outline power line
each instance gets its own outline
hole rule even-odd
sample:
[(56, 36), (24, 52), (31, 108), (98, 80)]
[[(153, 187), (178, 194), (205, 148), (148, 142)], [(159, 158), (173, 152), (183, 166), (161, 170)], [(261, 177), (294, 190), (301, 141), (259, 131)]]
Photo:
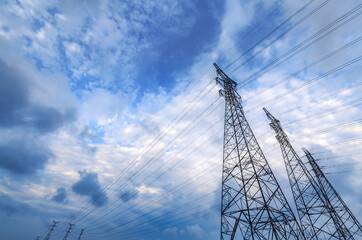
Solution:
[(312, 118), (320, 117), (327, 114), (332, 113), (343, 110), (347, 108), (349, 108), (359, 106), (362, 104), (362, 98), (357, 98), (359, 99), (354, 99), (350, 101), (343, 103), (338, 106), (331, 107), (322, 111), (308, 116), (309, 117), (302, 118), (289, 122), (288, 121), (288, 126), (292, 126), (292, 125), (300, 123)]
[(360, 119), (355, 121), (342, 124), (336, 125), (331, 127), (325, 128), (311, 132), (300, 135), (301, 137), (304, 136), (314, 135), (317, 134), (330, 132), (332, 130), (341, 129), (353, 126), (358, 125), (361, 123), (362, 123), (362, 119)]
[[(200, 91), (190, 103), (172, 120), (166, 128), (170, 128), (165, 132), (161, 132), (156, 136), (148, 147), (145, 148), (139, 157), (134, 159), (128, 166), (128, 167), (122, 170), (105, 188), (103, 188), (101, 192), (97, 193), (95, 200), (98, 200), (106, 191), (108, 189), (112, 186), (120, 179), (136, 164), (138, 159), (148, 152), (148, 151), (152, 149), (152, 146), (154, 146), (171, 130), (171, 126), (176, 124), (181, 121), (184, 117), (184, 116), (188, 114), (194, 106), (190, 105), (200, 96), (202, 97), (199, 100), (199, 101), (203, 99), (208, 93), (210, 93), (214, 86), (211, 88), (205, 93), (204, 92), (206, 88), (202, 91)], [(86, 206), (85, 206), (70, 218), (73, 220), (78, 216), (84, 211), (90, 207), (92, 203), (88, 202)], [(200, 94), (204, 93), (204, 95)], [(184, 111), (187, 110), (186, 112)]]
[[(201, 95), (208, 88), (204, 87), (202, 91), (200, 91), (178, 115), (167, 125), (166, 129), (176, 122), (176, 123), (181, 121), (185, 115), (187, 115), (193, 107), (191, 104), (195, 104), (194, 103), (200, 95), (201, 97), (201, 98), (198, 101), (202, 100), (214, 87), (213, 87), (203, 95), (202, 96)], [(133, 162), (131, 162), (128, 167), (128, 168), (122, 170), (118, 175), (119, 176), (115, 178), (104, 188), (103, 188), (101, 192), (97, 193), (96, 194), (95, 198), (96, 200), (102, 196), (105, 192), (108, 189), (115, 184), (116, 181), (122, 177), (125, 172), (126, 171), (133, 166)], [(145, 148), (141, 155), (143, 155), (149, 151), (152, 147), (153, 143), (157, 144), (160, 140), (159, 138), (165, 136), (171, 128), (169, 130), (164, 133), (161, 132), (154, 138), (149, 146)], [(68, 219), (72, 220), (74, 219), (91, 206), (92, 202), (86, 202), (86, 204)], [(137, 162), (137, 159), (133, 160)], [(210, 66), (208, 72), (211, 68)], [(189, 108), (188, 112), (186, 110)]]
[[(254, 49), (261, 43), (269, 37), (279, 29), (287, 23), (293, 18), (305, 9), (311, 4), (315, 1), (313, 0), (311, 0), (304, 5), (293, 14), (285, 20), (279, 25), (270, 32), (255, 44), (247, 50), (241, 55), (228, 65), (226, 66), (225, 70), (229, 68), (230, 66), (234, 64), (244, 56), (250, 52)], [(328, 0), (323, 3), (323, 6), (330, 1), (331, 0)], [(274, 42), (269, 44), (269, 46), (274, 43)], [(235, 70), (231, 72), (235, 72)], [(253, 57), (255, 55), (254, 53)], [(306, 16), (308, 16), (307, 14)], [(286, 32), (285, 34), (287, 34)], [(282, 37), (281, 35), (280, 37)]]
[[(282, 5), (284, 5), (286, 1), (283, 1), (280, 5), (276, 5), (269, 14), (265, 15), (264, 16), (258, 23), (251, 27), (251, 29), (242, 36), (237, 42), (234, 46), (235, 47), (239, 45), (242, 41), (243, 40), (259, 27), (260, 25), (278, 10), (280, 9)], [(240, 57), (239, 57), (225, 67), (224, 69), (226, 70), (240, 59)], [(281, 24), (277, 27), (278, 29), (284, 25), (286, 23), (291, 20), (292, 17), (289, 17), (288, 20)], [(298, 13), (301, 11), (311, 3), (315, 0), (312, 0), (312, 1), (300, 9), (301, 10), (296, 12)], [(258, 41), (260, 42), (255, 45), (254, 44), (254, 48), (262, 42)], [(265, 36), (264, 39), (265, 40), (268, 36)], [(295, 16), (295, 14), (291, 15), (294, 16)], [(275, 31), (277, 30), (276, 28)], [(225, 56), (224, 57), (225, 59)]]
[[(318, 103), (322, 100), (327, 100), (335, 98), (338, 95), (345, 92), (346, 91), (354, 89), (359, 87), (362, 86), (362, 82), (359, 82), (351, 86), (340, 89), (331, 93), (328, 93), (319, 97), (315, 98), (311, 103), (315, 103), (314, 104)], [(305, 105), (304, 103), (293, 108), (287, 110), (279, 114), (279, 116), (283, 116), (296, 110), (298, 110), (306, 106)]]
[(362, 56), (359, 56), (339, 66), (328, 71), (321, 75), (310, 80), (299, 85), (298, 86), (287, 91), (274, 97), (273, 98), (262, 103), (257, 105), (257, 106), (250, 108), (247, 112), (253, 111), (254, 110), (260, 108), (266, 104), (270, 103), (283, 97), (287, 95), (303, 88), (324, 78), (330, 75), (347, 67), (362, 60)]
[[(185, 155), (187, 156), (185, 156), (170, 167), (161, 173), (157, 176), (150, 182), (147, 184), (150, 185), (167, 173), (182, 162), (182, 161), (188, 159), (186, 158), (195, 152), (195, 151), (200, 149), (200, 147), (201, 147), (213, 139), (208, 139), (205, 141), (200, 145), (196, 148), (194, 149), (190, 152)], [(177, 155), (185, 150), (188, 146), (192, 145), (193, 144), (189, 144), (169, 158), (170, 160), (174, 159)], [(216, 121), (215, 123), (198, 136), (199, 137), (194, 140), (196, 141), (208, 131), (218, 123)], [(155, 174), (155, 172), (153, 171), (146, 177), (141, 181), (143, 183), (151, 176)], [(95, 221), (88, 224), (87, 228), (89, 228), (89, 225), (93, 225), (93, 224), (98, 221)], [(102, 217), (104, 217), (109, 213), (105, 212), (102, 215)], [(115, 209), (118, 207), (116, 206), (113, 208)], [(165, 162), (166, 165), (169, 162)], [(122, 203), (120, 202), (118, 205), (119, 205)]]
[(362, 3), (351, 10), (328, 25), (311, 36), (307, 38), (297, 45), (280, 56), (259, 69), (259, 70), (255, 72), (238, 83), (242, 84), (237, 88), (241, 88), (252, 81), (256, 78), (261, 76), (268, 69), (277, 64), (279, 65), (307, 48), (311, 46), (338, 29), (353, 20), (361, 15), (362, 13), (361, 11), (354, 14), (357, 11), (362, 7)]
[[(125, 186), (125, 184), (129, 182), (141, 173), (144, 169), (152, 164), (157, 160), (156, 156), (162, 152), (162, 151), (168, 147), (168, 144), (161, 149), (161, 150), (157, 152), (157, 154), (153, 157), (145, 164), (139, 169), (136, 172), (136, 173), (131, 176), (121, 185), (117, 188), (117, 191), (121, 189), (121, 188)], [(191, 126), (192, 126), (192, 124), (196, 122), (196, 120), (200, 118), (203, 115), (213, 106), (213, 104), (217, 102), (219, 98), (217, 98), (216, 101), (215, 101), (211, 104), (194, 119), (185, 129)], [(185, 133), (183, 132), (181, 132), (175, 136), (171, 141), (171, 142), (179, 137), (181, 137), (179, 136)], [(76, 224), (90, 214), (91, 211), (81, 218), (76, 221)], [(197, 124), (200, 124), (202, 120), (206, 118), (208, 116), (206, 115), (205, 117), (200, 120)], [(189, 130), (191, 130), (197, 125), (194, 126), (194, 127)]]
[[(362, 40), (362, 36), (359, 37), (346, 44), (341, 47), (317, 60), (306, 66), (293, 73), (282, 79), (262, 90), (258, 92), (244, 101), (245, 102), (249, 101), (254, 98), (267, 91), (281, 84), (282, 83), (295, 77), (306, 70), (315, 66), (329, 58), (352, 46)], [(362, 83), (361, 82), (359, 86), (362, 85)]]

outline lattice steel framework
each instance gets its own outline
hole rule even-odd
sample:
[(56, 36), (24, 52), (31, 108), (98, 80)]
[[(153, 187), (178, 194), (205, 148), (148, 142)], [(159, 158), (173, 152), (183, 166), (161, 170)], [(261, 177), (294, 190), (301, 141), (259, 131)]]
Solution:
[(264, 108), (267, 117), (271, 120), (270, 127), (275, 130), (276, 138), (280, 144), (281, 149), (293, 195), (303, 230), (307, 239), (354, 239), (342, 220), (338, 215), (332, 204), (323, 195), (321, 189), (292, 146), (287, 135), (283, 130), (280, 121), (273, 116)]
[(67, 240), (69, 235), (71, 231), (71, 230), (75, 224), (73, 224), (69, 223), (69, 227), (67, 229), (64, 237), (63, 240)]
[(81, 229), (81, 231), (79, 235), (78, 240), (80, 240), (84, 232), (84, 229)]
[(305, 239), (296, 219), (253, 133), (245, 117), (240, 97), (236, 90), (237, 84), (232, 80), (214, 63), (218, 75), (215, 81), (223, 87), (219, 92), (225, 99), (224, 145), (223, 160), (222, 185), (221, 222), (221, 240), (237, 239), (239, 240), (246, 239)]
[(57, 222), (53, 220), (53, 224), (51, 225), (48, 233), (44, 239), (45, 240), (49, 240), (53, 231), (55, 230), (56, 226), (59, 222)]
[(305, 152), (306, 156), (314, 174), (315, 179), (316, 179), (322, 194), (333, 207), (336, 212), (346, 227), (349, 233), (349, 235), (355, 238), (358, 236), (362, 238), (362, 229), (361, 225), (357, 219), (353, 214), (337, 192), (326, 177), (321, 169), (312, 155), (307, 149), (303, 148), (304, 153)]

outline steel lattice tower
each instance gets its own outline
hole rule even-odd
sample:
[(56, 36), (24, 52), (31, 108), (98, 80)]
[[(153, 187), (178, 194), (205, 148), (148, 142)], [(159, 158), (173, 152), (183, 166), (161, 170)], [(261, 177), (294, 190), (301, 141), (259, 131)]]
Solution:
[(78, 240), (80, 240), (83, 234), (84, 230), (85, 229), (81, 229), (81, 231), (79, 235)]
[(321, 192), (326, 199), (330, 202), (334, 209), (345, 225), (351, 236), (353, 237), (357, 236), (362, 237), (362, 229), (361, 225), (337, 192), (328, 180), (323, 172), (312, 155), (307, 149), (303, 148), (304, 153), (305, 152), (308, 162), (311, 166), (315, 177), (320, 188)]
[(255, 137), (245, 117), (241, 102), (241, 98), (236, 90), (237, 84), (232, 80), (214, 63), (218, 75), (216, 81), (224, 88), (219, 92), (225, 99), (225, 112), (223, 158), (222, 187), (221, 220), (221, 240), (238, 239), (238, 240), (251, 239), (305, 239), (296, 219)]
[(69, 227), (67, 229), (64, 237), (63, 240), (67, 240), (68, 237), (71, 231), (71, 230), (75, 224), (73, 224), (69, 223)]
[(287, 135), (283, 130), (280, 121), (273, 116), (264, 108), (267, 117), (271, 120), (270, 127), (276, 131), (276, 138), (280, 144), (281, 149), (293, 195), (301, 222), (302, 227), (307, 239), (354, 239), (342, 220), (338, 215), (332, 204), (325, 197), (322, 193), (321, 189), (292, 146)]
[(49, 240), (53, 231), (55, 230), (56, 226), (59, 222), (57, 222), (53, 220), (53, 225), (51, 225), (48, 233), (44, 239), (45, 240)]

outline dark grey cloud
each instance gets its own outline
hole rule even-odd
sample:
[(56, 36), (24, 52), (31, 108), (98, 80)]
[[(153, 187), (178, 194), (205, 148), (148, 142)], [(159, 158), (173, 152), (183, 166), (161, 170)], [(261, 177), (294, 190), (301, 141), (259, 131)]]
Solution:
[(39, 169), (43, 169), (49, 158), (53, 156), (53, 153), (45, 146), (37, 142), (36, 140), (28, 139), (25, 136), (24, 138), (12, 140), (5, 142), (0, 143), (0, 167), (1, 167), (15, 174), (31, 174), (35, 173)]
[(133, 189), (131, 190), (127, 190), (123, 191), (119, 194), (119, 198), (124, 202), (127, 202), (131, 200), (132, 199), (136, 198), (138, 194), (138, 191)]
[(62, 110), (52, 107), (45, 106), (40, 104), (36, 104), (30, 101), (29, 97), (32, 89), (32, 84), (24, 75), (15, 69), (9, 66), (3, 61), (0, 58), (0, 82), (1, 86), (0, 91), (0, 127), (4, 128), (17, 126), (28, 127), (35, 129), (40, 133), (45, 133), (57, 130), (58, 129), (68, 122), (74, 121), (76, 118), (76, 108), (69, 108)]
[(62, 203), (66, 202), (67, 197), (67, 193), (65, 189), (61, 187), (57, 189), (57, 193), (51, 198), (51, 200), (59, 203)]
[(4, 62), (0, 58), (0, 81), (1, 85), (0, 90), (0, 126), (4, 127), (13, 125), (18, 124), (18, 116), (23, 109), (28, 105), (29, 98), (29, 94), (28, 83), (24, 82), (24, 77), (20, 75), (18, 71), (10, 67)]
[(0, 192), (0, 211), (6, 214), (7, 215), (11, 215), (15, 213), (27, 211), (30, 209), (29, 205), (20, 202), (14, 199), (8, 195)]
[(54, 108), (37, 105), (29, 109), (30, 115), (32, 120), (23, 123), (29, 124), (36, 128), (39, 132), (43, 133), (50, 132), (54, 131), (60, 128), (68, 122), (70, 122), (76, 119), (76, 110), (73, 108), (65, 109), (67, 110), (63, 113), (58, 110)]
[(20, 71), (17, 66), (10, 66), (0, 58), (0, 133), (3, 137), (0, 141), (0, 167), (16, 174), (33, 174), (38, 170), (44, 168), (49, 158), (54, 155), (50, 149), (41, 142), (46, 133), (53, 132), (76, 119), (77, 112), (75, 108), (69, 107), (61, 108), (46, 106), (46, 103), (42, 102), (36, 103), (31, 101), (30, 97), (36, 89), (35, 81), (28, 76), (26, 72)]
[(81, 177), (79, 181), (75, 183), (72, 187), (73, 192), (77, 193), (77, 194), (85, 196), (89, 196), (91, 199), (92, 204), (97, 207), (100, 207), (104, 205), (108, 202), (108, 198), (106, 194), (107, 193), (102, 192), (102, 189), (99, 182), (97, 173), (88, 173), (85, 171), (79, 171), (80, 177)]

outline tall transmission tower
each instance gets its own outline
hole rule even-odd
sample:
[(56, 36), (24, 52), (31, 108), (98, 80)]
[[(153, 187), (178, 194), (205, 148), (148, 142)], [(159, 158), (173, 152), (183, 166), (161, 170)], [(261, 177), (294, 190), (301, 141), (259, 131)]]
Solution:
[(283, 130), (280, 121), (273, 116), (264, 107), (264, 110), (267, 116), (271, 121), (270, 125), (276, 134), (276, 138), (280, 144), (281, 149), (293, 195), (301, 222), (302, 227), (307, 239), (354, 239), (342, 220), (338, 215), (334, 207), (322, 193), (320, 187), (308, 170), (292, 146), (287, 135)]
[(48, 233), (44, 239), (45, 240), (49, 240), (51, 235), (54, 230), (55, 230), (56, 226), (59, 222), (57, 222), (53, 220), (53, 225), (51, 225)]
[(73, 224), (69, 223), (69, 227), (68, 227), (64, 237), (63, 240), (67, 240), (67, 239), (72, 228), (75, 224)]
[(223, 150), (222, 192), (221, 213), (221, 240), (244, 239), (271, 239), (305, 239), (304, 235), (300, 228), (296, 219), (253, 133), (245, 117), (240, 97), (236, 90), (237, 83), (231, 79), (214, 63), (217, 73), (216, 82), (223, 87), (219, 92), (225, 99), (224, 145)]
[(308, 162), (311, 166), (315, 177), (319, 185), (321, 192), (326, 199), (331, 203), (338, 215), (342, 220), (345, 225), (351, 236), (357, 236), (362, 237), (362, 229), (361, 225), (357, 219), (353, 214), (337, 192), (328, 180), (323, 172), (312, 155), (307, 149), (303, 148), (304, 153), (305, 152)]

